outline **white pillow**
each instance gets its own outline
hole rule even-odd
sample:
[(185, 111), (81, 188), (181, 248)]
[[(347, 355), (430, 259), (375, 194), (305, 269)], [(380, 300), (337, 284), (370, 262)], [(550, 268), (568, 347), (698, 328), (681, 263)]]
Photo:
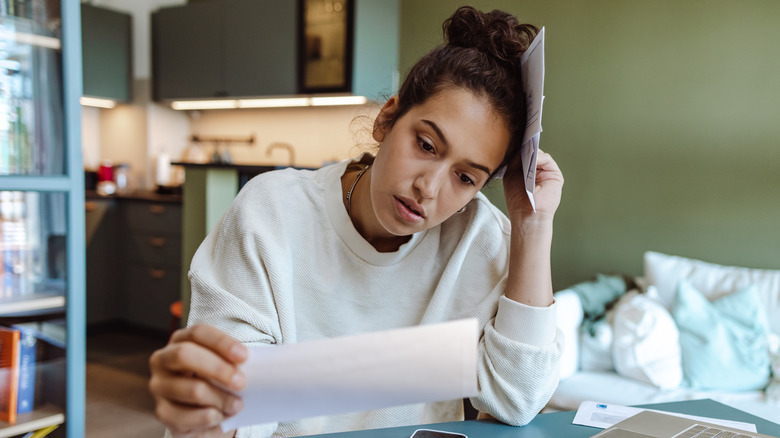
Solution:
[(572, 375), (577, 371), (578, 367), (579, 348), (578, 347), (578, 333), (584, 315), (581, 302), (578, 293), (571, 291), (566, 290), (555, 293), (555, 299), (557, 310), (557, 325), (563, 334), (565, 340), (564, 347), (560, 361), (560, 378), (563, 379)]
[(766, 316), (770, 326), (770, 331), (776, 334), (780, 334), (780, 270), (755, 269), (729, 266), (724, 266), (691, 259), (649, 251), (644, 254), (644, 275), (648, 283), (656, 286), (659, 293), (667, 308), (671, 308), (680, 280), (685, 279), (711, 301), (754, 284), (767, 312)]
[(593, 325), (594, 334), (589, 333), (584, 329), (580, 334), (580, 367), (582, 371), (605, 372), (615, 370), (612, 358), (612, 350), (613, 332), (611, 324), (605, 317)]
[(773, 404), (780, 405), (780, 336), (775, 334), (768, 334), (768, 341), (772, 375), (773, 377), (765, 391), (767, 400)]
[(656, 293), (651, 285), (646, 295), (637, 295), (630, 299), (619, 303), (615, 310), (613, 325), (614, 337), (612, 355), (615, 368), (618, 374), (654, 385), (663, 389), (673, 389), (679, 386), (683, 377), (678, 329), (669, 311), (658, 301), (652, 298)]

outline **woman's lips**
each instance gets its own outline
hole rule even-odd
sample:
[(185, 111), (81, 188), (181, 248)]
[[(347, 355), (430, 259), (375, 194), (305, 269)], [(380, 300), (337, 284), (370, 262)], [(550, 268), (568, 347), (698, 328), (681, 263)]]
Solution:
[(416, 222), (421, 220), (425, 218), (425, 213), (423, 208), (418, 204), (412, 200), (404, 198), (395, 197), (397, 210), (401, 217), (410, 222)]

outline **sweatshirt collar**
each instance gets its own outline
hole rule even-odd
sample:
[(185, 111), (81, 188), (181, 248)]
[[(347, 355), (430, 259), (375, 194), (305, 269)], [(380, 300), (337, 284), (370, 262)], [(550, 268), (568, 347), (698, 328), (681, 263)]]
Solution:
[[(370, 264), (381, 266), (389, 266), (399, 262), (416, 248), (423, 239), (431, 230), (422, 231), (412, 235), (409, 241), (401, 245), (397, 251), (391, 252), (379, 252), (359, 234), (348, 215), (343, 202), (341, 179), (352, 160), (345, 160), (322, 169), (322, 183), (325, 190), (325, 200), (328, 217), (336, 232), (345, 244), (354, 254)], [(356, 161), (368, 164), (373, 163), (373, 156), (365, 152)]]

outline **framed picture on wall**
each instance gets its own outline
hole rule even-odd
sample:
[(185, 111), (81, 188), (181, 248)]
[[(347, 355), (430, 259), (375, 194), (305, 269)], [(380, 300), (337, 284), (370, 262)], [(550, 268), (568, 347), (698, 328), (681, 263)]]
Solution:
[(351, 91), (352, 71), (354, 0), (299, 0), (299, 27), (298, 74), (299, 92), (304, 93), (334, 93)]

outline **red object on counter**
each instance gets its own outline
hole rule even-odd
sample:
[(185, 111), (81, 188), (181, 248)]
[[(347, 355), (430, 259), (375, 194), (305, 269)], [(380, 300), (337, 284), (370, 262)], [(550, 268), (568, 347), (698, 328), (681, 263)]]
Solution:
[(113, 166), (111, 162), (101, 162), (98, 172), (98, 181), (114, 181), (114, 173)]

